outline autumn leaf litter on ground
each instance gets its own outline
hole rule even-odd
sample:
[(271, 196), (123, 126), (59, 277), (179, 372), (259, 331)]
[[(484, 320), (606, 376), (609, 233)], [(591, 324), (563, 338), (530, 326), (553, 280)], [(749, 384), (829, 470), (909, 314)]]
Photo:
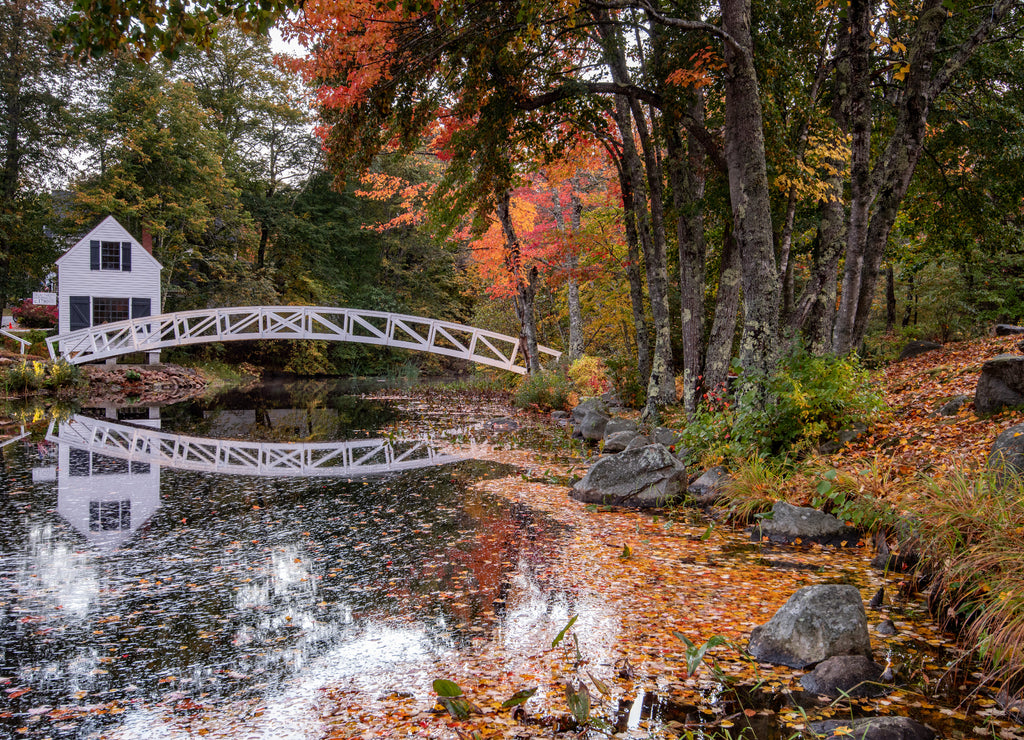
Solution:
[[(711, 734), (764, 726), (764, 719), (798, 733), (806, 730), (808, 719), (863, 715), (909, 715), (958, 736), (982, 732), (1005, 738), (1024, 737), (1024, 731), (982, 691), (970, 691), (982, 674), (971, 668), (970, 655), (932, 621), (923, 602), (896, 577), (869, 569), (871, 554), (866, 547), (772, 546), (749, 542), (745, 533), (709, 524), (685, 511), (650, 513), (589, 508), (568, 498), (565, 486), (541, 480), (580, 474), (582, 460), (500, 445), (474, 445), (472, 455), (520, 467), (526, 474), (479, 482), (480, 489), (553, 517), (570, 533), (546, 574), (548, 593), (564, 595), (529, 643), (507, 644), (499, 629), (436, 670), (474, 700), (480, 711), (455, 720), (429, 692), (417, 691), (353, 702), (346, 688), (333, 689), (341, 710), (329, 720), (329, 738), (405, 735), (427, 737), (548, 737), (560, 731), (601, 733), (594, 726), (565, 718), (576, 713), (572, 697), (589, 682), (588, 709), (620, 737), (671, 737), (698, 730)], [(939, 404), (958, 394), (971, 395), (983, 360), (1009, 348), (1009, 340), (978, 340), (954, 345), (886, 368), (881, 378), (891, 410), (867, 435), (829, 458), (834, 466), (857, 466), (882, 454), (906, 476), (923, 469), (934, 474), (982, 466), (993, 437), (1021, 418), (1018, 412), (977, 419), (968, 405), (952, 418), (934, 415)], [(888, 605), (870, 613), (873, 654), (896, 669), (896, 689), (882, 700), (808, 701), (798, 685), (803, 672), (754, 662), (744, 651), (751, 628), (768, 620), (793, 592), (806, 584), (853, 582), (867, 601), (882, 586), (892, 595)], [(571, 648), (547, 643), (573, 617)], [(892, 619), (897, 634), (884, 638), (873, 627)], [(502, 705), (532, 686), (530, 698), (512, 708)], [(700, 645), (710, 646), (697, 668), (688, 660)], [(506, 595), (510, 608), (521, 594)]]

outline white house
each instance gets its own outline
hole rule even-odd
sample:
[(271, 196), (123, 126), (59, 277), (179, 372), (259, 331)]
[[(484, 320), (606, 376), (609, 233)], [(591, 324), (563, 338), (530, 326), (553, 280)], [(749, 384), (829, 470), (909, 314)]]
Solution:
[(104, 323), (148, 316), (160, 313), (160, 264), (144, 246), (129, 233), (113, 216), (108, 216), (57, 260), (59, 333), (64, 333)]

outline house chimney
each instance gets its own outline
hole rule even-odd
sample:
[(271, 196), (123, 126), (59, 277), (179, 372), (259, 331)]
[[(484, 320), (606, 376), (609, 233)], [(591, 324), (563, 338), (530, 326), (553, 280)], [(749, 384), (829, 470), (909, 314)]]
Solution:
[(142, 246), (151, 256), (153, 252), (152, 243), (152, 234), (144, 227), (142, 228), (141, 241)]

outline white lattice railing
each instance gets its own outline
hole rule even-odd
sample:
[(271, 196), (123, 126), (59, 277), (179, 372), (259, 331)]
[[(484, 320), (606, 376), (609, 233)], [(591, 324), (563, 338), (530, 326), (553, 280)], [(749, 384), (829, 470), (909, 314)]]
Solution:
[(354, 477), (380, 474), (440, 465), (461, 460), (460, 456), (441, 452), (426, 440), (405, 440), (371, 439), (337, 442), (277, 443), (224, 440), (186, 436), (75, 415), (69, 421), (51, 424), (45, 439), (119, 459), (156, 464), (163, 467), (204, 472), (271, 477)]
[[(344, 308), (297, 306), (260, 306), (208, 309), (172, 313), (103, 324), (51, 337), (47, 341), (52, 358), (63, 357), (72, 363), (79, 364), (136, 352), (145, 352), (190, 344), (261, 339), (306, 339), (351, 342), (424, 351), (462, 359), (522, 374), (526, 372), (518, 338), (456, 323), (400, 314)], [(539, 353), (556, 358), (561, 355), (559, 351), (541, 345)]]

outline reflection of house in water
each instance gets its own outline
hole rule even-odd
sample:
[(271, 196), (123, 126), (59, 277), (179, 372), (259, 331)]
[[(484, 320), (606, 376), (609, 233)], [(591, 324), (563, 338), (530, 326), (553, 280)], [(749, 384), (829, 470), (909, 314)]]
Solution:
[[(56, 480), (58, 488), (57, 512), (102, 552), (110, 552), (125, 544), (138, 529), (150, 519), (160, 505), (160, 465), (117, 458), (88, 449), (87, 445), (77, 445), (60, 441), (58, 445), (56, 470), (45, 468), (33, 470), (33, 481)], [(160, 428), (159, 408), (102, 409), (106, 418), (131, 419), (133, 423), (151, 428)], [(60, 423), (59, 439), (74, 438), (73, 421)]]
[(113, 404), (107, 404), (102, 406), (95, 406), (81, 409), (83, 414), (94, 418), (103, 418), (116, 421), (126, 421), (134, 425), (157, 429), (161, 428), (160, 407), (130, 406), (117, 406)]
[(58, 512), (100, 549), (108, 552), (122, 545), (160, 506), (160, 467), (216, 474), (303, 477), (347, 477), (385, 474), (454, 462), (460, 457), (439, 450), (427, 440), (360, 439), (328, 442), (262, 442), (179, 435), (160, 431), (159, 411), (138, 410), (128, 413), (136, 417), (131, 424), (122, 423), (123, 409), (92, 409), (94, 416), (77, 415), (59, 424), (52, 422), (45, 440), (58, 445), (57, 466), (33, 470), (34, 482), (58, 481)]

